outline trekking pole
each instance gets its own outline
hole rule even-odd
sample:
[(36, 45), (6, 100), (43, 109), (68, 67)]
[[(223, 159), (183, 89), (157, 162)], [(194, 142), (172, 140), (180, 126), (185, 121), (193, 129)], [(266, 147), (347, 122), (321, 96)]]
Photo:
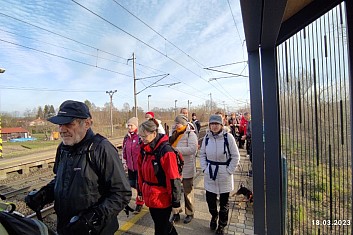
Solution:
[(36, 215), (36, 217), (39, 219), (37, 220), (43, 221), (43, 217), (42, 216), (40, 208), (39, 210), (35, 211)]

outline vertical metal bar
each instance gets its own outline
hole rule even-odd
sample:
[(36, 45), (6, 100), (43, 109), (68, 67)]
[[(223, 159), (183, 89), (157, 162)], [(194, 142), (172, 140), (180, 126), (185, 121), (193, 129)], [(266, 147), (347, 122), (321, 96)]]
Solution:
[(316, 68), (316, 61), (314, 58), (312, 62), (313, 67), (313, 71), (314, 89), (314, 115), (313, 113), (315, 120), (315, 137), (316, 161), (316, 165), (319, 166), (319, 135), (318, 112), (318, 104), (317, 100), (318, 100), (317, 91), (317, 87)]
[(281, 220), (282, 206), (281, 193), (282, 189), (281, 184), (281, 159), (279, 141), (280, 137), (279, 124), (278, 99), (277, 80), (276, 67), (275, 48), (271, 48), (267, 49), (261, 49), (261, 62), (263, 85), (264, 118), (265, 154), (266, 163), (265, 167), (266, 185), (266, 217), (271, 219), (266, 220), (267, 230), (267, 234), (283, 234), (283, 225)]
[[(312, 65), (314, 64), (311, 61), (313, 57), (312, 52), (313, 48), (312, 41), (311, 39), (313, 34), (312, 31), (312, 25), (308, 25), (307, 35), (307, 39), (306, 41), (308, 45), (307, 55), (308, 71), (308, 80), (310, 88), (308, 86), (308, 110), (309, 120), (308, 124), (310, 135), (308, 136), (309, 142), (309, 153), (308, 166), (308, 170), (313, 173), (315, 172), (315, 169), (313, 165), (314, 160), (315, 149), (313, 145), (315, 142), (314, 125), (313, 94), (312, 92), (313, 82), (311, 77), (313, 73)], [(316, 181), (315, 180), (315, 175), (313, 174), (309, 174), (309, 207), (312, 211), (315, 206), (315, 201), (311, 200), (314, 189), (312, 182)], [(312, 231), (312, 224), (310, 230)]]
[[(350, 112), (351, 121), (352, 123), (353, 112), (353, 78), (352, 80), (353, 74), (353, 20), (353, 1), (349, 0), (345, 1), (346, 6), (345, 8), (346, 12), (346, 19), (347, 23), (346, 28), (346, 32), (348, 51), (348, 62), (347, 60), (348, 67), (349, 89), (349, 96), (348, 96)], [(350, 154), (350, 172), (353, 172), (353, 147), (352, 149), (353, 143), (353, 131), (352, 124), (351, 122), (349, 133), (350, 133), (350, 147), (351, 145)], [(351, 198), (353, 198), (353, 177), (351, 177), (350, 183), (351, 189), (350, 187), (351, 193)], [(353, 208), (351, 205), (350, 217), (348, 218), (352, 218), (353, 212)], [(351, 235), (352, 233), (352, 227), (351, 229)]]
[[(325, 140), (325, 149), (329, 149), (326, 147), (330, 144), (331, 136), (331, 129), (332, 124), (330, 112), (330, 88), (329, 90), (330, 84), (330, 77), (332, 76), (331, 71), (329, 68), (329, 61), (330, 57), (328, 43), (328, 37), (327, 33), (329, 32), (329, 27), (326, 22), (328, 17), (327, 13), (323, 18), (324, 30), (325, 30), (324, 35), (324, 54), (325, 58), (323, 58), (325, 62), (326, 82), (326, 87), (327, 85), (326, 92), (326, 111), (327, 115), (324, 120), (327, 120), (327, 125), (330, 127), (326, 129)], [(327, 177), (328, 173), (328, 156), (326, 152), (329, 152), (325, 150), (326, 159), (325, 162), (325, 184), (329, 186), (329, 178)], [(325, 218), (328, 218), (329, 211), (325, 210), (324, 214)], [(329, 191), (328, 187), (326, 185), (325, 194), (327, 195)], [(328, 143), (326, 143), (326, 138), (327, 140)]]
[[(350, 156), (351, 156), (349, 152), (350, 147), (349, 136), (349, 129), (351, 125), (352, 116), (349, 116), (349, 104), (347, 104), (347, 98), (349, 103), (349, 98), (347, 94), (347, 89), (349, 86), (350, 80), (345, 78), (344, 83), (344, 100), (345, 114), (346, 112), (345, 119), (345, 136), (346, 142), (344, 150), (345, 154), (345, 160), (344, 162), (346, 166), (343, 172), (343, 178), (345, 179), (353, 176), (352, 175), (350, 169), (349, 170)], [(346, 6), (343, 2), (339, 5), (340, 9), (341, 37), (341, 41), (342, 45), (346, 45), (344, 40), (346, 37), (345, 30), (343, 29), (348, 28), (346, 18)], [(349, 65), (348, 54), (349, 53), (347, 47), (343, 50), (346, 52), (343, 56), (343, 65)], [(352, 189), (352, 185), (348, 181), (343, 190), (344, 195), (348, 194)], [(347, 208), (350, 203), (348, 197), (344, 196), (343, 203), (343, 208)], [(352, 215), (348, 209), (346, 209), (342, 216), (345, 218), (352, 218)], [(345, 66), (343, 71), (344, 73), (344, 78), (349, 77), (349, 72), (348, 67), (350, 66)], [(346, 229), (348, 234), (348, 229), (343, 228), (344, 232)], [(352, 44), (349, 45), (352, 46)]]
[(299, 111), (299, 123), (302, 124), (302, 108), (301, 101), (302, 103), (301, 96), (301, 83), (302, 82), (298, 81), (298, 101), (299, 109), (298, 107)]
[(262, 109), (263, 111), (262, 98), (261, 73), (260, 72), (260, 60), (259, 51), (253, 51), (248, 53), (249, 73), (250, 98), (251, 102), (252, 126), (252, 140), (253, 146), (257, 146), (252, 150), (253, 158), (257, 161), (253, 161), (252, 165), (253, 171), (253, 181), (254, 201), (257, 201), (254, 204), (254, 234), (265, 234), (265, 220), (266, 216), (265, 211), (265, 199), (266, 197), (264, 187), (265, 184), (264, 179), (265, 172), (264, 171), (264, 154), (263, 131), (263, 116)]

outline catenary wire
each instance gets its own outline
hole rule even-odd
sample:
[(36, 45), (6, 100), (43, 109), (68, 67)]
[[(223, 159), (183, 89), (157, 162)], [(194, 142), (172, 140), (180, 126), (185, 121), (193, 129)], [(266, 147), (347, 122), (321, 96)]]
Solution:
[(125, 74), (115, 71), (102, 67), (77, 60), (66, 57), (52, 53), (37, 49), (23, 45), (16, 43), (8, 41), (1, 39), (0, 40), (0, 41), (17, 46), (25, 48), (39, 52), (45, 54), (63, 59), (64, 59), (81, 64), (92, 67), (96, 68), (110, 72), (125, 76), (130, 77), (132, 77), (133, 76)]

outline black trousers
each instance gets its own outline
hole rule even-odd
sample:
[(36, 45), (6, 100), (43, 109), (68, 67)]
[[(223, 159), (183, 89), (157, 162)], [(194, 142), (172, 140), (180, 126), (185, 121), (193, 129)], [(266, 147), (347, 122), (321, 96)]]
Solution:
[(167, 235), (169, 234), (176, 235), (179, 233), (177, 233), (175, 228), (172, 223), (169, 222), (169, 219), (171, 214), (172, 208), (170, 207), (166, 208), (149, 208), (150, 213), (153, 220), (154, 221), (155, 235)]
[(217, 194), (207, 191), (206, 192), (206, 200), (208, 205), (209, 211), (213, 218), (214, 217), (219, 216), (218, 224), (224, 227), (226, 226), (228, 222), (229, 206), (229, 192), (220, 194), (220, 207), (218, 212), (217, 205)]
[(249, 156), (251, 164), (252, 162), (252, 145), (251, 138), (248, 138), (247, 136), (246, 143), (246, 147), (247, 153)]

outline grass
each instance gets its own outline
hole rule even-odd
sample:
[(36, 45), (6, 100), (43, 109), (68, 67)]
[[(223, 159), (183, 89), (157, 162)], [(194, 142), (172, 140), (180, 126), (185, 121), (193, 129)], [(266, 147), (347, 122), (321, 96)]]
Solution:
[(3, 157), (6, 158), (18, 157), (24, 154), (27, 154), (39, 152), (44, 150), (48, 150), (54, 148), (56, 148), (60, 142), (60, 140), (50, 141), (48, 141), (40, 140), (39, 139), (34, 141), (20, 142), (3, 142)]

